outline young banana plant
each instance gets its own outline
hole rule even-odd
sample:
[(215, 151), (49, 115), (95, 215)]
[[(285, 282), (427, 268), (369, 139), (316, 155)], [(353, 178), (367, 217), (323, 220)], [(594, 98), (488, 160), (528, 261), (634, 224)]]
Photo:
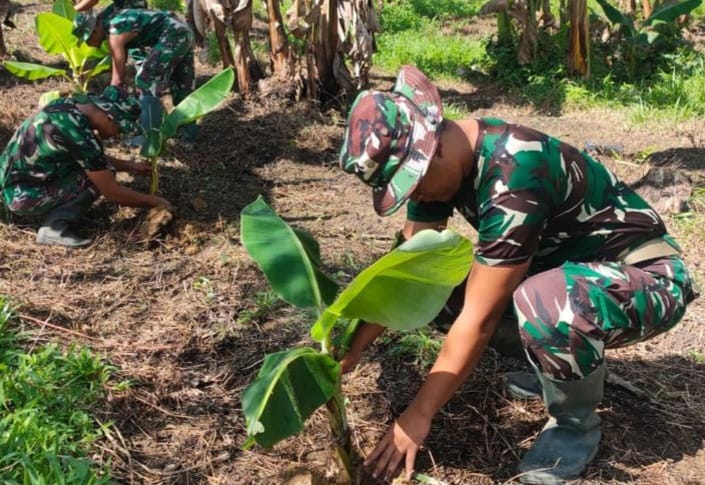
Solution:
[(203, 116), (217, 108), (230, 92), (234, 82), (234, 73), (232, 68), (227, 68), (201, 86), (184, 99), (169, 113), (162, 119), (151, 121), (148, 125), (154, 127), (144, 134), (146, 141), (142, 146), (141, 155), (150, 161), (152, 168), (151, 194), (157, 193), (159, 187), (158, 160), (163, 152), (167, 140), (176, 136), (179, 128), (184, 125), (195, 122)]
[[(468, 240), (451, 231), (422, 231), (363, 271), (336, 297), (339, 286), (321, 271), (320, 247), (311, 235), (304, 231), (290, 227), (260, 197), (243, 210), (241, 216), (241, 234), (243, 245), (262, 270), (273, 289), (282, 299), (300, 308), (314, 308), (319, 315), (311, 330), (311, 338), (320, 344), (319, 350), (309, 347), (291, 349), (267, 355), (255, 380), (242, 393), (242, 403), (247, 425), (246, 449), (256, 443), (267, 448), (301, 431), (307, 418), (318, 408), (325, 405), (338, 456), (352, 482), (354, 475), (350, 434), (345, 412), (339, 363), (336, 359), (346, 348), (360, 320), (377, 323), (393, 329), (404, 330), (417, 328), (430, 322), (442, 308), (451, 292), (467, 275), (472, 259), (472, 248)], [(338, 322), (345, 322), (337, 344), (339, 355), (332, 355), (332, 332)]]
[[(76, 93), (86, 93), (89, 81), (101, 73), (110, 69), (111, 61), (108, 51), (101, 48), (93, 48), (84, 43), (79, 44), (77, 38), (72, 35), (72, 22), (76, 12), (70, 0), (55, 0), (51, 12), (43, 12), (38, 14), (35, 19), (35, 23), (40, 45), (47, 53), (62, 56), (68, 63), (68, 69), (58, 68), (35, 63), (7, 61), (2, 64), (13, 75), (32, 81), (57, 76), (63, 77), (72, 83), (72, 90)], [(43, 94), (39, 103), (43, 105), (59, 97), (61, 93), (57, 90), (53, 90)]]

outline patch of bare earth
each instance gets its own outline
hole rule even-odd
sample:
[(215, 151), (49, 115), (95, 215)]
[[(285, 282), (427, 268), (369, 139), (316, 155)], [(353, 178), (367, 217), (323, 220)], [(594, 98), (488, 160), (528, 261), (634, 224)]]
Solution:
[[(116, 423), (92, 451), (97, 462), (109, 463), (121, 484), (281, 484), (301, 470), (314, 469), (320, 483), (325, 483), (325, 452), (330, 446), (324, 415), (316, 412), (302, 435), (285, 441), (271, 450), (242, 451), (245, 433), (239, 393), (254, 377), (265, 353), (307, 343), (310, 318), (280, 303), (261, 303), (268, 284), (239, 244), (239, 213), (261, 193), (287, 221), (311, 231), (320, 241), (327, 272), (345, 281), (386, 251), (403, 216), (382, 219), (373, 214), (369, 191), (355, 178), (342, 174), (335, 162), (345, 116), (334, 112), (322, 114), (313, 106), (266, 98), (244, 101), (236, 96), (203, 121), (200, 142), (191, 153), (173, 147), (162, 163), (161, 191), (176, 207), (176, 219), (168, 234), (149, 246), (138, 231), (147, 211), (119, 208), (103, 201), (91, 210), (97, 226), (84, 230), (96, 239), (86, 250), (40, 247), (33, 242), (36, 227), (18, 220), (0, 224), (0, 290), (19, 306), (19, 321), (39, 342), (80, 343), (93, 348), (119, 369), (117, 379), (131, 382), (128, 391), (112, 391), (97, 412), (101, 421)], [(667, 334), (624, 350), (608, 352), (611, 369), (624, 382), (609, 385), (600, 411), (605, 429), (601, 451), (587, 472), (586, 483), (705, 484), (705, 369), (704, 304), (701, 298), (692, 304), (681, 324)], [(524, 368), (523, 362), (500, 358), (490, 350), (478, 370), (440, 414), (418, 463), (420, 469), (451, 484), (513, 482), (516, 464), (534, 440), (547, 417), (540, 403), (515, 401), (503, 393), (500, 377), (504, 371)], [(473, 114), (511, 119), (536, 127), (581, 147), (588, 141), (604, 145), (623, 144), (620, 154), (601, 158), (630, 183), (639, 179), (651, 165), (677, 167), (686, 173), (695, 187), (703, 186), (703, 121), (692, 121), (657, 133), (631, 126), (615, 112), (595, 110), (549, 117), (503, 98), (496, 90), (460, 84), (440, 85), (444, 96), (475, 110)], [(394, 339), (375, 345), (345, 383), (355, 447), (363, 454), (370, 451), (396, 415), (402, 411), (423, 379), (424, 369), (391, 355)], [(55, 81), (27, 85), (0, 71), (0, 146), (4, 146), (19, 123), (33, 110), (40, 92), (63, 85)], [(669, 228), (679, 239), (698, 282), (703, 283), (703, 226), (684, 226), (681, 213), (667, 216)], [(29, 14), (44, 6), (28, 4), (17, 20), (22, 29), (5, 34), (8, 45), (39, 59), (30, 28)], [(120, 156), (132, 155), (119, 143), (110, 143), (110, 150)], [(455, 217), (452, 226), (474, 236), (467, 224)], [(654, 153), (646, 162), (635, 156), (647, 148)], [(146, 180), (124, 182), (146, 191)], [(390, 84), (388, 78), (375, 80), (381, 87)], [(705, 208), (692, 207), (702, 217)]]

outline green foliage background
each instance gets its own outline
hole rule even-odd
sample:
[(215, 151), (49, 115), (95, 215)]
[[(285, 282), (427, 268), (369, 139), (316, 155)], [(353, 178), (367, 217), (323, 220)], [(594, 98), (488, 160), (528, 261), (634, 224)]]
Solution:
[[(481, 37), (477, 31), (487, 32), (487, 27), (478, 30), (478, 22), (492, 23), (492, 16), (481, 20), (477, 14), (485, 1), (388, 0), (379, 13), (383, 31), (378, 37), (378, 49), (373, 62), (385, 71), (396, 72), (402, 64), (414, 64), (434, 79), (466, 80), (480, 85), (492, 83), (543, 111), (556, 114), (565, 109), (579, 109), (593, 106), (622, 107), (630, 111), (634, 122), (645, 122), (660, 118), (676, 121), (705, 115), (705, 56), (678, 37), (664, 38), (654, 49), (644, 50), (632, 70), (622, 57), (619, 42), (603, 43), (599, 38), (600, 30), (595, 28), (592, 43), (592, 76), (587, 80), (571, 78), (566, 71), (565, 63), (568, 41), (566, 27), (553, 34), (543, 30), (539, 37), (539, 56), (532, 65), (521, 66), (516, 63), (517, 35), (510, 44), (497, 43), (496, 32)], [(589, 1), (590, 23), (595, 26), (607, 25), (604, 13), (596, 1)], [(701, 5), (692, 13), (691, 24), (702, 23), (705, 16), (705, 6)], [(552, 2), (552, 14), (558, 16), (558, 2)]]

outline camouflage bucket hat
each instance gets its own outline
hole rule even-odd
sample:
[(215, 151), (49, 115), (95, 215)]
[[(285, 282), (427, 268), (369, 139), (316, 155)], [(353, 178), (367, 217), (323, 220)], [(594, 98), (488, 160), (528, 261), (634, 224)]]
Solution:
[(73, 21), (72, 34), (79, 39), (79, 44), (86, 42), (92, 34), (97, 24), (97, 16), (91, 11), (82, 13), (78, 13), (75, 17)]
[(442, 119), (442, 103), (437, 89), (420, 70), (411, 66), (404, 66), (399, 73), (393, 91), (388, 93), (371, 90), (361, 92), (354, 102), (350, 112), (340, 155), (340, 165), (347, 173), (355, 173), (367, 184), (373, 187), (373, 201), (376, 212), (383, 216), (391, 215), (398, 210), (413, 192), (426, 172), (437, 147)]
[(137, 127), (136, 122), (139, 118), (141, 109), (139, 102), (124, 89), (114, 86), (107, 86), (100, 95), (94, 95), (90, 96), (90, 101), (102, 110), (106, 112), (119, 127), (121, 132), (129, 134), (137, 132)]

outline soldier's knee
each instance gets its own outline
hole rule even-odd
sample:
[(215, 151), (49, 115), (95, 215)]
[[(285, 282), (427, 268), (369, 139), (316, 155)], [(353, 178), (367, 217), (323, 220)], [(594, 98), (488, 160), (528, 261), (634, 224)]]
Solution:
[(538, 301), (543, 301), (552, 296), (557, 296), (566, 292), (565, 276), (563, 269), (559, 267), (539, 273), (527, 278), (517, 287), (513, 293), (513, 301), (516, 308), (518, 304), (523, 307), (532, 306)]

